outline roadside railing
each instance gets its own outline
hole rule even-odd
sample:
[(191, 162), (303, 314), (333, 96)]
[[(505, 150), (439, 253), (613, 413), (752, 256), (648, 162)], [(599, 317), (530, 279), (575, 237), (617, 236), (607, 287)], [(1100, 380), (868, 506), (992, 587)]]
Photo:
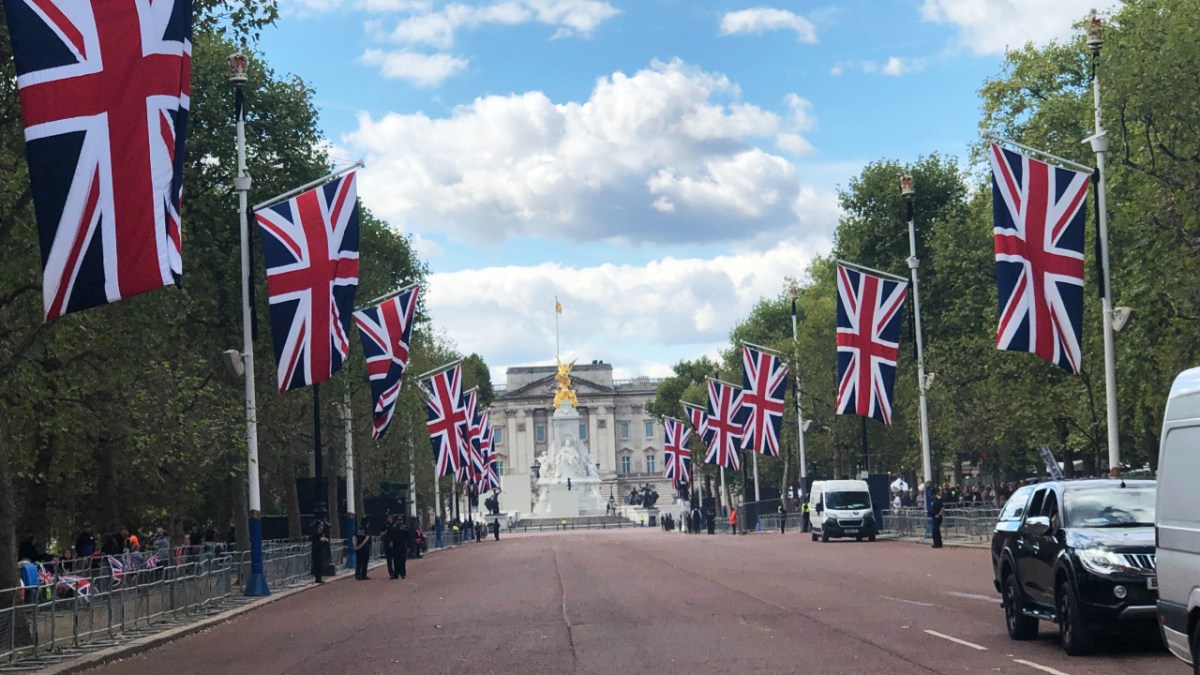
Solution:
[[(978, 539), (990, 536), (999, 517), (1000, 509), (992, 507), (973, 506), (968, 508), (948, 508), (944, 510), (942, 529), (943, 537)], [(883, 526), (884, 531), (902, 537), (924, 537), (928, 520), (925, 510), (920, 508), (903, 508), (884, 511)]]
[[(56, 576), (43, 576), (38, 586), (0, 590), (0, 671), (33, 670), (57, 663), (85, 652), (115, 645), (126, 640), (191, 622), (217, 612), (241, 597), (250, 569), (249, 551), (211, 552), (178, 556), (168, 565), (147, 562), (150, 556), (134, 558), (130, 555), (103, 557), (76, 566), (60, 567)], [(311, 546), (307, 541), (264, 541), (264, 570), (270, 586), (275, 589), (304, 585), (311, 576)], [(331, 562), (339, 572), (345, 568), (346, 540), (335, 540), (331, 542)], [(372, 560), (382, 556), (381, 542), (377, 538), (373, 545)]]

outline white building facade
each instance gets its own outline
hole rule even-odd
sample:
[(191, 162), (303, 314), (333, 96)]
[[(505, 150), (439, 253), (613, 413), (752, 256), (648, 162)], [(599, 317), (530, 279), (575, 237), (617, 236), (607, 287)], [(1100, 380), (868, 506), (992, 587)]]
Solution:
[[(670, 480), (663, 477), (663, 428), (645, 409), (661, 380), (643, 377), (614, 381), (612, 365), (600, 361), (589, 364), (577, 364), (570, 373), (579, 404), (579, 439), (595, 456), (602, 482), (601, 496), (620, 505), (631, 490), (651, 483), (660, 495), (658, 506), (673, 504), (674, 492)], [(496, 386), (496, 396), (489, 407), (491, 424), (495, 432), (494, 447), (499, 463), (502, 485), (500, 504), (503, 511), (530, 515), (535, 460), (540, 464), (549, 446), (556, 366), (509, 367), (504, 387)]]

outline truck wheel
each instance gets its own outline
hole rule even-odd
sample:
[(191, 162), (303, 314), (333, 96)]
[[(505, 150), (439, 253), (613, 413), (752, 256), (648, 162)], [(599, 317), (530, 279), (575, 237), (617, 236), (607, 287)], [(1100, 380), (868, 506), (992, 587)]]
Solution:
[(1081, 656), (1093, 653), (1097, 647), (1094, 633), (1086, 624), (1086, 620), (1079, 606), (1075, 591), (1068, 581), (1064, 581), (1059, 587), (1058, 614), (1060, 641), (1064, 652), (1071, 656)]
[(1023, 613), (1024, 603), (1015, 574), (1010, 573), (1005, 579), (1002, 589), (1003, 605), (1007, 630), (1011, 639), (1020, 641), (1035, 639), (1038, 633), (1038, 618), (1028, 616)]

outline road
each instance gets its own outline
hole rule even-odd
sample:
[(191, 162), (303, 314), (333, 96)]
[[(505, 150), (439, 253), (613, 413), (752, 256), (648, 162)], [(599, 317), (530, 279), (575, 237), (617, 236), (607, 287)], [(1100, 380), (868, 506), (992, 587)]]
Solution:
[(371, 581), (342, 580), (289, 597), (208, 630), (102, 668), (103, 673), (458, 673), (963, 673), (1184, 673), (1185, 667), (1147, 640), (1114, 639), (1098, 657), (1073, 658), (1063, 655), (1052, 626), (1044, 624), (1038, 641), (1017, 644), (1007, 638), (986, 549), (932, 548), (907, 542), (812, 542), (803, 535), (680, 535), (651, 528), (506, 536), (500, 541), (466, 545), (410, 563), (408, 580), (389, 581), (382, 570), (374, 570)]

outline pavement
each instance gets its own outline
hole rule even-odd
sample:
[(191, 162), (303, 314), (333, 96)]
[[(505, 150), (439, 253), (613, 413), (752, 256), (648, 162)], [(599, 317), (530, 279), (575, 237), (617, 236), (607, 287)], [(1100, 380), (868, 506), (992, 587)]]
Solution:
[(1186, 667), (1168, 655), (1154, 639), (1125, 634), (1108, 641), (1098, 656), (1073, 658), (1062, 653), (1053, 626), (1044, 623), (1039, 640), (1017, 643), (1007, 637), (986, 550), (965, 547), (937, 549), (897, 541), (816, 543), (799, 536), (685, 535), (641, 528), (507, 535), (499, 542), (466, 545), (410, 564), (408, 579), (392, 581), (377, 569), (369, 582), (343, 581), (294, 594), (148, 651), (110, 662), (97, 669), (103, 673), (471, 673), (960, 673), (1185, 673)]

